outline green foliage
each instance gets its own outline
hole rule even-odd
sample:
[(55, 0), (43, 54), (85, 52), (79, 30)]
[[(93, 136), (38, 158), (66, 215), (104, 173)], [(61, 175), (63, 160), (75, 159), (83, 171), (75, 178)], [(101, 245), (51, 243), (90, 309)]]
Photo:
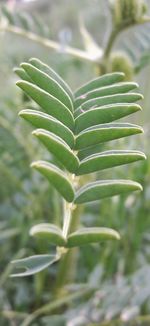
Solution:
[[(83, 86), (73, 94), (70, 89), (55, 72), (37, 59), (31, 59), (29, 63), (24, 63), (20, 66), (25, 72), (20, 75), (20, 69), (15, 71), (24, 79), (16, 83), (31, 99), (35, 101), (41, 111), (24, 110), (19, 114), (34, 126), (39, 127), (33, 133), (53, 156), (57, 160), (52, 163), (45, 161), (34, 161), (31, 166), (43, 174), (63, 198), (64, 206), (62, 229), (53, 224), (40, 224), (33, 226), (30, 232), (32, 236), (45, 238), (56, 247), (56, 255), (49, 256), (49, 255), (29, 257), (19, 261), (13, 262), (14, 267), (27, 269), (25, 272), (15, 273), (14, 276), (23, 276), (30, 275), (43, 269), (59, 259), (72, 247), (95, 242), (100, 242), (106, 239), (120, 239), (119, 233), (109, 228), (98, 228), (96, 227), (79, 229), (72, 233), (70, 230), (72, 221), (73, 211), (78, 204), (92, 202), (103, 198), (143, 189), (139, 183), (129, 180), (116, 179), (104, 180), (99, 180), (89, 183), (84, 182), (83, 175), (92, 172), (96, 172), (100, 170), (145, 159), (145, 154), (135, 151), (123, 151), (115, 150), (104, 153), (98, 152), (95, 157), (90, 155), (83, 159), (80, 159), (80, 152), (85, 149), (102, 143), (143, 132), (142, 128), (136, 125), (125, 123), (109, 123), (112, 121), (140, 110), (140, 106), (134, 104), (134, 102), (139, 100), (143, 97), (138, 93), (131, 93), (129, 92), (138, 85), (134, 83), (125, 83), (120, 81), (124, 75), (120, 73), (114, 73), (98, 78)], [(86, 118), (88, 113), (91, 113), (91, 118)], [(96, 115), (92, 114), (97, 108)], [(43, 115), (42, 110), (47, 113)], [(121, 109), (123, 112), (120, 116)]]

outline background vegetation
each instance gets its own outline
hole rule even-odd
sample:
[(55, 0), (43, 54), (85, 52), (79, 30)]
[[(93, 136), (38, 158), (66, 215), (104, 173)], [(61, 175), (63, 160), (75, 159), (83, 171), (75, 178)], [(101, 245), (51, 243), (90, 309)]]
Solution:
[[(27, 317), (34, 312), (37, 319), (32, 321), (32, 325), (66, 325), (70, 326), (85, 325), (100, 325), (104, 326), (137, 325), (145, 326), (150, 324), (150, 238), (149, 234), (150, 224), (150, 187), (149, 132), (150, 116), (149, 111), (150, 89), (150, 39), (149, 35), (150, 23), (132, 27), (119, 35), (112, 50), (112, 59), (115, 51), (119, 57), (122, 52), (127, 56), (132, 68), (131, 78), (139, 83), (141, 92), (145, 95), (142, 102), (143, 112), (134, 116), (131, 121), (138, 122), (144, 126), (145, 134), (141, 137), (133, 137), (132, 141), (128, 140), (122, 140), (115, 143), (118, 147), (126, 144), (130, 148), (140, 149), (144, 151), (148, 158), (145, 162), (131, 166), (116, 168), (113, 176), (128, 177), (142, 183), (144, 190), (142, 194), (103, 200), (100, 204), (88, 205), (83, 213), (81, 222), (88, 226), (94, 225), (111, 227), (119, 231), (122, 237), (121, 241), (116, 243), (88, 246), (75, 253), (69, 273), (67, 272), (64, 279), (60, 278), (62, 274), (61, 267), (56, 264), (49, 269), (33, 277), (18, 279), (12, 279), (8, 277), (12, 268), (10, 260), (37, 253), (43, 253), (47, 245), (39, 241), (35, 242), (29, 237), (28, 232), (32, 225), (44, 221), (56, 221), (59, 217), (61, 212), (57, 193), (37, 174), (32, 171), (29, 167), (33, 157), (37, 158), (47, 155), (30, 135), (31, 128), (18, 118), (18, 113), (20, 109), (30, 105), (27, 98), (15, 87), (16, 76), (13, 72), (13, 67), (33, 56), (45, 61), (59, 73), (70, 85), (73, 89), (102, 72), (102, 67), (93, 60), (93, 53), (99, 55), (101, 48), (105, 48), (111, 29), (111, 15), (107, 1), (98, 0), (90, 1), (57, 0), (57, 1), (42, 1), (21, 2), (8, 2), (13, 16), (5, 18), (7, 14), (3, 11), (1, 16), (0, 89), (0, 200), (0, 254), (1, 258), (0, 271), (0, 325), (28, 325)], [(43, 45), (11, 32), (4, 31), (4, 24), (9, 22), (14, 26), (19, 26), (30, 29), (26, 22), (31, 26), (31, 30), (42, 37), (55, 40), (59, 43), (60, 49), (56, 52)], [(65, 52), (66, 45), (75, 48), (86, 49), (92, 59), (82, 60), (76, 55), (71, 55)], [(88, 37), (86, 27), (92, 36), (92, 40)], [(109, 70), (113, 69), (111, 60)], [(93, 43), (93, 37), (99, 48)], [(13, 17), (14, 21), (9, 21)], [(110, 175), (111, 171), (106, 174)]]

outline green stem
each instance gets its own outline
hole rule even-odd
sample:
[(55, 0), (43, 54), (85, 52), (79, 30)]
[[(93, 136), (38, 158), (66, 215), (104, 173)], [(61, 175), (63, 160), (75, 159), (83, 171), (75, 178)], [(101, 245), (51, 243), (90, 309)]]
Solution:
[(103, 60), (106, 60), (109, 56), (115, 41), (120, 31), (118, 29), (114, 29), (114, 31), (113, 29), (108, 40), (106, 47), (104, 51), (103, 58)]
[(72, 215), (73, 205), (69, 203), (69, 205), (65, 200), (64, 205), (64, 218), (63, 231), (63, 235), (66, 240), (68, 235), (70, 228), (71, 221), (72, 219)]

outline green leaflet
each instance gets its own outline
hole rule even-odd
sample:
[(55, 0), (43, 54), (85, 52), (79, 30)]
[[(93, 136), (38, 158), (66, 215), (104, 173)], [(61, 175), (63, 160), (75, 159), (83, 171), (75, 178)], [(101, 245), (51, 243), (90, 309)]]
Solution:
[(30, 235), (32, 236), (41, 238), (45, 239), (47, 238), (50, 242), (51, 243), (56, 245), (57, 246), (65, 246), (66, 242), (62, 234), (62, 233), (61, 229), (56, 226), (52, 224), (46, 223), (40, 223), (42, 224), (34, 225), (30, 230)]
[(11, 277), (20, 277), (27, 276), (35, 274), (39, 272), (56, 262), (60, 257), (57, 255), (53, 255), (43, 254), (45, 255), (41, 255), (31, 256), (26, 258), (13, 261), (12, 260), (13, 267), (20, 270), (25, 269), (25, 271), (23, 272), (19, 272), (12, 274), (11, 273)]
[(46, 130), (40, 129), (36, 129), (38, 130), (33, 131), (33, 135), (35, 135), (45, 146), (64, 166), (69, 172), (74, 173), (77, 169), (79, 165), (79, 161), (77, 157), (78, 156), (75, 156), (69, 147), (61, 138)]
[(67, 178), (67, 177), (64, 173), (64, 172), (54, 165), (50, 163), (43, 161), (36, 161), (31, 164), (31, 166), (37, 170), (46, 177), (49, 181), (60, 194), (65, 198), (67, 202), (72, 202), (74, 199), (74, 191), (73, 187), (71, 183)]
[(74, 136), (70, 129), (66, 126), (56, 119), (45, 113), (39, 111), (28, 109), (20, 111), (19, 115), (29, 122), (35, 127), (45, 129), (55, 134), (60, 137), (72, 148), (74, 145)]
[(75, 148), (78, 149), (86, 148), (87, 147), (112, 140), (120, 138), (125, 137), (143, 132), (143, 129), (137, 125), (125, 123), (110, 123), (108, 124), (104, 124), (95, 126), (87, 129), (83, 131), (77, 136)]
[(26, 81), (18, 81), (16, 84), (41, 107), (44, 111), (60, 121), (65, 124), (68, 128), (72, 130), (74, 126), (74, 121), (72, 113), (69, 110), (64, 104), (54, 97), (37, 86), (33, 84)]
[(91, 125), (95, 125), (99, 124), (108, 123), (126, 116), (141, 110), (141, 107), (137, 104), (128, 103), (126, 104), (112, 104), (93, 109), (88, 110), (88, 111), (81, 114), (75, 119), (75, 133), (78, 133), (83, 130), (91, 126)]
[(100, 180), (102, 181), (98, 181), (91, 183), (87, 184), (87, 185), (80, 188), (76, 194), (75, 198), (74, 203), (79, 204), (90, 202), (102, 199), (102, 198), (109, 197), (126, 193), (133, 191), (140, 190), (141, 192), (142, 188), (142, 187), (139, 183), (128, 180)]
[(21, 66), (33, 81), (36, 85), (44, 90), (56, 98), (66, 106), (69, 110), (73, 111), (73, 104), (70, 98), (66, 92), (55, 79), (51, 78), (49, 75), (35, 67), (31, 64), (27, 63), (22, 63)]
[(115, 151), (109, 150), (111, 151), (107, 151), (96, 154), (94, 154), (82, 160), (80, 164), (79, 168), (76, 173), (77, 175), (81, 175), (98, 171), (106, 169), (125, 164), (128, 164), (139, 160), (143, 160), (147, 158), (146, 157), (144, 153), (138, 151), (120, 150), (113, 150)]
[(89, 100), (81, 105), (75, 112), (75, 117), (77, 117), (81, 114), (90, 109), (99, 108), (99, 107), (107, 105), (116, 103), (117, 104), (133, 103), (142, 99), (143, 99), (143, 96), (141, 94), (137, 93), (128, 93), (126, 94), (118, 94), (106, 96), (101, 97), (94, 99)]
[(57, 81), (59, 85), (61, 85), (62, 88), (66, 91), (69, 96), (72, 102), (74, 99), (73, 94), (69, 86), (65, 82), (54, 70), (44, 63), (38, 59), (36, 58), (31, 58), (29, 61), (31, 64), (40, 70), (44, 72), (49, 75), (49, 76)]
[(76, 98), (85, 94), (90, 91), (94, 90), (98, 88), (103, 87), (108, 85), (112, 85), (114, 83), (122, 81), (124, 78), (124, 74), (119, 72), (114, 72), (116, 73), (110, 73), (99, 77), (91, 81), (80, 87), (80, 88), (76, 90), (74, 94)]
[(22, 79), (31, 83), (32, 83), (32, 80), (26, 72), (21, 68), (15, 68), (14, 71), (16, 74), (18, 76)]
[(75, 104), (75, 108), (79, 107), (81, 105), (86, 101), (100, 97), (105, 96), (117, 94), (122, 93), (126, 93), (138, 87), (138, 84), (133, 82), (121, 82), (123, 83), (119, 83), (103, 87), (95, 89), (77, 98), (76, 97)]
[(89, 228), (84, 228), (80, 229), (73, 233), (69, 234), (67, 243), (67, 247), (75, 247), (92, 243), (100, 242), (106, 240), (120, 240), (120, 236), (118, 232), (114, 230), (109, 228), (97, 227), (91, 227)]

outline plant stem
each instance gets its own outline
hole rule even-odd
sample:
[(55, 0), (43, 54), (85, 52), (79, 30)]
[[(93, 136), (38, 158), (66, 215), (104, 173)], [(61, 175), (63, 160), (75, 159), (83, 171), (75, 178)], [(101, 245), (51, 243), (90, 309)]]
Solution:
[(58, 299), (53, 302), (51, 302), (38, 309), (24, 320), (24, 322), (20, 325), (23, 326), (28, 326), (36, 319), (41, 316), (45, 314), (49, 314), (53, 311), (54, 311), (60, 307), (65, 304), (69, 304), (73, 302), (72, 301), (80, 298), (91, 293), (93, 293), (93, 289), (89, 288), (88, 288), (84, 290), (83, 289), (79, 291), (72, 294), (70, 294), (60, 299)]
[(63, 235), (66, 240), (70, 229), (71, 219), (72, 221), (72, 214), (73, 206), (72, 204), (68, 204), (65, 200), (64, 203), (64, 218), (63, 231)]
[(105, 58), (105, 61), (107, 57), (108, 58), (112, 49), (112, 48), (117, 36), (118, 36), (119, 32), (119, 31), (118, 29), (114, 29), (114, 31), (113, 29), (109, 37), (106, 47), (104, 51), (103, 57), (103, 61)]
[(86, 51), (71, 47), (67, 45), (63, 45), (60, 43), (48, 39), (38, 35), (32, 32), (27, 31), (17, 26), (10, 25), (6, 25), (6, 26), (1, 25), (0, 27), (0, 31), (3, 32), (7, 32), (12, 33), (30, 40), (35, 42), (47, 48), (49, 48), (54, 50), (58, 52), (65, 53), (73, 56), (82, 60), (86, 60), (92, 62), (98, 62), (99, 60), (99, 58), (94, 58)]

